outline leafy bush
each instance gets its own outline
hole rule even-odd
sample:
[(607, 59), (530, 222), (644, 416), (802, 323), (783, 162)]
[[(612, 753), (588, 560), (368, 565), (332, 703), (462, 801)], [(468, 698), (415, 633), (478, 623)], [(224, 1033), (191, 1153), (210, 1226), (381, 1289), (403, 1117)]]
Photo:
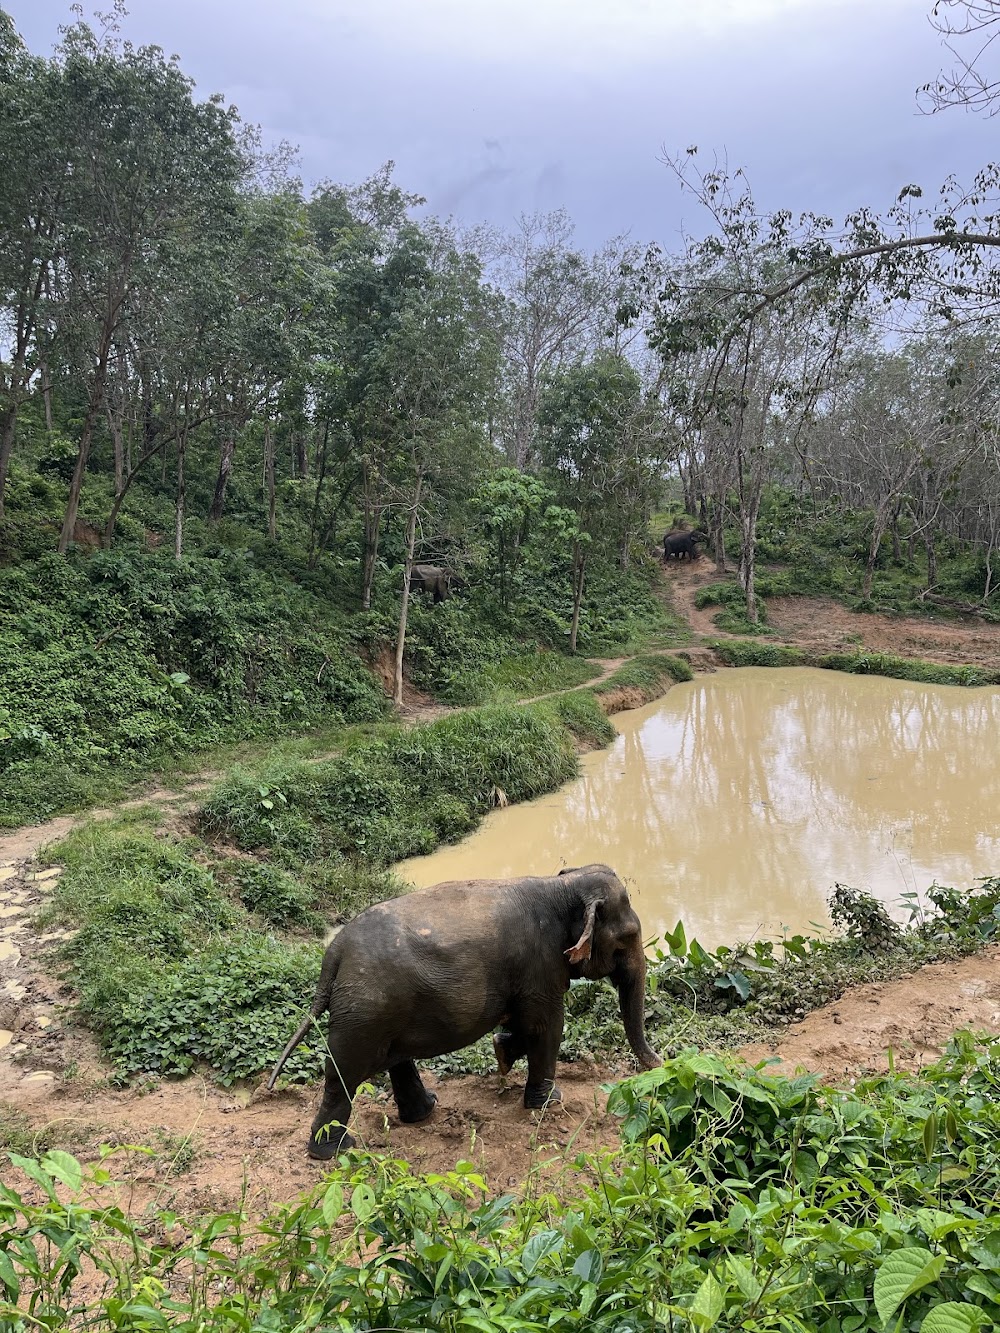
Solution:
[(195, 1223), (178, 1249), (156, 1239), (177, 1219), (168, 1213), (136, 1224), (110, 1203), (107, 1167), (85, 1167), (64, 1151), (12, 1161), (32, 1182), (30, 1193), (0, 1186), (0, 1280), (11, 1315), (20, 1307), (35, 1325), (118, 1329), (125, 1310), (133, 1330), (175, 1326), (224, 1333), (253, 1328), (472, 1329), (494, 1333), (578, 1325), (599, 1333), (650, 1333), (659, 1329), (753, 1329), (761, 1333), (836, 1333), (889, 1328), (926, 1333), (974, 1333), (1000, 1320), (1000, 1226), (993, 1203), (1000, 1184), (1000, 1113), (995, 1096), (1000, 1045), (965, 1034), (922, 1079), (883, 1078), (844, 1092), (823, 1088), (810, 1075), (786, 1081), (693, 1050), (612, 1089), (608, 1106), (623, 1120), (620, 1152), (580, 1156), (561, 1196), (537, 1190), (495, 1195), (469, 1162), (444, 1175), (421, 1176), (403, 1162), (363, 1153), (348, 1154), (312, 1191), (256, 1223), (241, 1210)]
[[(130, 988), (102, 1006), (100, 1036), (120, 1076), (147, 1073), (181, 1076), (205, 1064), (225, 1087), (240, 1079), (255, 1077), (274, 1063), (313, 995), (321, 954), (320, 945), (291, 947), (250, 935), (213, 942), (190, 957), (132, 979)], [(313, 1080), (320, 1074), (322, 1042), (306, 1039), (290, 1059), (292, 1078)]]
[(635, 657), (618, 668), (608, 679), (593, 687), (593, 693), (599, 696), (622, 689), (637, 689), (642, 691), (647, 701), (651, 701), (661, 695), (668, 681), (679, 683), (693, 680), (693, 673), (689, 664), (682, 659), (674, 656), (657, 654), (648, 654)]
[(808, 660), (805, 654), (799, 649), (768, 643), (748, 642), (736, 640), (712, 640), (709, 646), (726, 665), (735, 667), (754, 666), (783, 667), (807, 664)]
[(868, 652), (825, 654), (816, 658), (814, 664), (820, 667), (855, 674), (871, 674), (924, 683), (969, 686), (1000, 684), (1000, 671), (971, 665), (955, 666)]
[[(8, 629), (0, 641), (0, 801), (6, 823), (40, 817), (78, 802), (81, 785), (73, 775), (142, 770), (161, 755), (233, 737), (270, 734), (279, 727), (306, 726), (321, 720), (358, 721), (377, 719), (385, 710), (383, 693), (351, 648), (350, 639), (320, 601), (259, 571), (246, 556), (227, 551), (212, 559), (193, 557), (179, 561), (155, 552), (116, 551), (69, 559), (51, 554), (0, 571), (0, 615)], [(37, 763), (58, 753), (59, 765)]]
[(281, 926), (314, 920), (312, 912), (313, 895), (301, 882), (279, 867), (267, 863), (249, 862), (237, 868), (236, 875), (241, 901), (248, 910), (255, 912), (269, 922)]
[(244, 850), (275, 848), (307, 860), (325, 856), (352, 857), (377, 867), (431, 849), (441, 841), (466, 834), (492, 805), (523, 800), (554, 789), (578, 771), (571, 734), (554, 713), (539, 705), (520, 708), (500, 706), (457, 714), (401, 732), (358, 740), (342, 754), (324, 763), (290, 765), (279, 771), (235, 775), (218, 786), (203, 806), (200, 819), (206, 831), (229, 838)]

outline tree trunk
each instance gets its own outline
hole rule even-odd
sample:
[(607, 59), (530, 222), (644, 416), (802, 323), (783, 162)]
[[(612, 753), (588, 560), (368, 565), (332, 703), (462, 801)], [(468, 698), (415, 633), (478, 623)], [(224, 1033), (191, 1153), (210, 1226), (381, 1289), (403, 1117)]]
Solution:
[(898, 524), (899, 518), (899, 509), (897, 508), (893, 514), (890, 528), (893, 546), (893, 559), (896, 564), (902, 564), (902, 554)]
[(49, 436), (53, 433), (54, 425), (52, 407), (52, 387), (50, 365), (48, 359), (44, 358), (41, 362), (41, 390), (44, 407), (44, 414), (46, 431)]
[(269, 420), (265, 426), (264, 447), (264, 461), (265, 485), (268, 507), (268, 537), (273, 540), (276, 538), (276, 496), (275, 473), (275, 445), (272, 424)]
[(586, 566), (586, 556), (579, 545), (574, 548), (573, 565), (573, 606), (569, 646), (570, 653), (576, 653), (580, 613)]
[(175, 534), (174, 549), (175, 559), (179, 561), (182, 557), (183, 547), (183, 534), (185, 515), (186, 487), (185, 470), (185, 462), (187, 439), (187, 429), (183, 428), (178, 438), (177, 469), (177, 483), (175, 517)]
[(364, 492), (363, 505), (363, 558), (361, 608), (366, 611), (370, 609), (374, 582), (383, 508), (380, 482), (367, 454), (363, 461), (362, 471)]
[(394, 702), (397, 707), (401, 707), (403, 702), (403, 664), (406, 632), (408, 616), (408, 602), (414, 558), (417, 517), (422, 487), (423, 471), (418, 469), (413, 499), (409, 514), (407, 528), (402, 594), (395, 654), (394, 679)]
[(125, 471), (124, 445), (122, 423), (122, 416), (117, 414), (109, 404), (106, 412), (109, 429), (112, 437), (114, 457), (114, 492), (116, 497), (121, 491), (124, 483)]
[(724, 529), (724, 494), (720, 492), (715, 495), (710, 516), (709, 529), (711, 537), (716, 570), (719, 575), (724, 575), (726, 560)]
[(937, 583), (937, 568), (935, 534), (932, 528), (927, 528), (924, 537), (924, 542), (927, 560), (927, 573), (926, 588), (929, 592)]
[(305, 430), (297, 430), (293, 438), (294, 460), (295, 474), (304, 479), (309, 476), (309, 458)]
[(112, 336), (115, 325), (110, 319), (104, 328), (89, 402), (81, 434), (79, 449), (57, 548), (60, 554), (65, 553), (67, 547), (73, 538), (82, 488), (94, 434), (103, 406), (109, 356)]
[(208, 518), (210, 522), (218, 522), (223, 514), (226, 492), (229, 484), (236, 444), (234, 428), (227, 423), (223, 428), (224, 433), (221, 447), (219, 471)]
[(0, 429), (0, 523), (4, 518), (5, 485), (14, 443), (16, 430), (17, 408), (16, 403), (12, 403), (5, 412)]
[(862, 600), (870, 600), (872, 591), (874, 572), (887, 522), (887, 516), (882, 509), (877, 509), (876, 512), (863, 581), (862, 590)]

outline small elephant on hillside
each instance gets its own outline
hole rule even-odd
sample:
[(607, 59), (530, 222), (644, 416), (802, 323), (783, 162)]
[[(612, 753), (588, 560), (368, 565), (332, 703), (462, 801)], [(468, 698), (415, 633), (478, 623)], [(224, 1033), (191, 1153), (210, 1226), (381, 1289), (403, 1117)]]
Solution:
[(704, 534), (697, 530), (692, 531), (683, 530), (666, 533), (663, 538), (664, 562), (673, 557), (680, 559), (686, 557), (692, 560), (699, 558), (697, 542), (705, 540)]
[(414, 1061), (461, 1049), (502, 1024), (493, 1041), (499, 1069), (505, 1075), (520, 1057), (528, 1057), (524, 1106), (537, 1109), (561, 1098), (554, 1080), (564, 1021), (564, 996), (573, 978), (610, 978), (617, 989), (626, 1038), (643, 1069), (661, 1063), (644, 1035), (645, 960), (641, 925), (623, 884), (609, 867), (596, 863), (551, 877), (447, 882), (367, 908), (339, 932), (326, 951), (312, 1009), (287, 1044), (267, 1085), (272, 1089), (285, 1062), (316, 1020), (329, 1012), (324, 1097), (311, 1129), (308, 1155), (325, 1161), (355, 1143), (346, 1128), (358, 1085), (387, 1070), (401, 1121), (418, 1123), (431, 1115), (437, 1098), (424, 1087)]
[(411, 571), (411, 590), (423, 593), (431, 593), (435, 604), (445, 601), (454, 591), (459, 591), (465, 584), (451, 571), (441, 566), (430, 564), (414, 564)]

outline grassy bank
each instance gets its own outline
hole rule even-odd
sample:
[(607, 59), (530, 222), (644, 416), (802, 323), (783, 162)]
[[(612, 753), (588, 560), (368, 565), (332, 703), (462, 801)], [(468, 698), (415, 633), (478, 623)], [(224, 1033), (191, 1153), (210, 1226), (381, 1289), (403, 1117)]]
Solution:
[(709, 645), (727, 666), (809, 666), (861, 675), (876, 675), (929, 684), (979, 686), (1000, 684), (1000, 671), (973, 665), (948, 665), (861, 650), (853, 653), (812, 653), (798, 648), (767, 642), (719, 639), (710, 641)]
[[(403, 889), (387, 869), (396, 861), (472, 831), (489, 810), (553, 790), (578, 772), (578, 751), (608, 744), (616, 735), (602, 704), (624, 688), (650, 700), (691, 670), (677, 658), (652, 656), (627, 663), (597, 690), (578, 689), (526, 704), (473, 709), (408, 729), (395, 724), (344, 730), (339, 754), (316, 763), (284, 755), (259, 768), (234, 771), (213, 789), (197, 816), (198, 836), (182, 839), (158, 834), (156, 811), (133, 810), (118, 820), (83, 826), (51, 850), (50, 857), (65, 867), (43, 921), (79, 931), (61, 953), (67, 976), (77, 991), (81, 1013), (95, 1031), (120, 1078), (146, 1072), (178, 1076), (201, 1064), (226, 1083), (254, 1076), (273, 1062), (314, 984), (321, 950), (316, 938), (329, 925)], [(319, 1056), (306, 1042), (289, 1068), (292, 1077), (313, 1077)]]
[(309, 1193), (258, 1221), (239, 1209), (178, 1229), (176, 1215), (157, 1211), (137, 1224), (126, 1215), (126, 1187), (115, 1188), (107, 1165), (84, 1167), (66, 1152), (51, 1151), (40, 1161), (14, 1158), (30, 1188), (0, 1187), (0, 1311), (12, 1326), (240, 1331), (269, 1328), (472, 1329), (485, 1333), (576, 1327), (607, 1331), (743, 1329), (792, 1333), (896, 1329), (935, 1333), (972, 1333), (1000, 1319), (1000, 1224), (993, 1204), (1000, 1185), (1000, 1118), (994, 1093), (1000, 1042), (961, 1034), (940, 1062), (918, 1078), (882, 1077), (845, 1092), (821, 1087), (813, 1076), (781, 1080), (692, 1050), (613, 1090), (609, 1107), (622, 1118), (623, 1147), (614, 1154), (578, 1157), (572, 1176), (536, 1182), (519, 1195), (494, 1196), (469, 1162), (444, 1175), (422, 1176), (400, 1161), (353, 1152)]

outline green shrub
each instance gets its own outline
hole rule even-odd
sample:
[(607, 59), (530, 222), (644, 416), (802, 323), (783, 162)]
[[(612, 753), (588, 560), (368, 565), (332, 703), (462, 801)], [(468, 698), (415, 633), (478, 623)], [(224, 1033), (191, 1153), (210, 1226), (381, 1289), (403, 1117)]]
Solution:
[(693, 673), (689, 664), (678, 657), (659, 654), (648, 654), (635, 657), (621, 666), (606, 680), (591, 688), (595, 695), (604, 695), (627, 687), (642, 690), (648, 702), (660, 696), (668, 682), (683, 682), (693, 680)]
[(973, 665), (954, 666), (863, 651), (855, 653), (830, 653), (815, 658), (815, 666), (855, 674), (871, 674), (924, 683), (969, 686), (993, 685), (1000, 682), (1000, 671)]
[[(222, 552), (214, 559), (193, 556), (178, 562), (165, 553), (117, 550), (67, 558), (49, 554), (0, 571), (0, 614), (7, 631), (0, 639), (0, 808), (7, 823), (38, 817), (79, 804), (98, 778), (139, 773), (165, 755), (220, 741), (328, 721), (373, 721), (385, 712), (383, 692), (352, 650), (349, 634), (332, 619), (323, 602), (260, 571), (246, 553)], [(36, 761), (58, 755), (50, 773)]]
[[(254, 1078), (274, 1063), (313, 997), (322, 949), (319, 945), (288, 947), (265, 938), (249, 935), (212, 942), (193, 956), (132, 979), (128, 992), (119, 992), (114, 1009), (106, 1002), (100, 1015), (102, 1043), (121, 1076), (148, 1073), (171, 1076), (184, 1075), (200, 1065), (207, 1066), (225, 1087), (239, 1079)], [(324, 1041), (307, 1037), (285, 1066), (291, 1079), (315, 1079), (321, 1070)]]
[(202, 808), (200, 820), (206, 831), (229, 838), (243, 849), (276, 848), (309, 859), (331, 855), (358, 859), (376, 867), (430, 850), (441, 841), (467, 833), (494, 804), (523, 800), (554, 789), (578, 771), (571, 734), (552, 712), (540, 705), (524, 707), (501, 706), (455, 714), (428, 724), (382, 736), (357, 739), (344, 753), (329, 761), (233, 775), (216, 788)]
[(348, 1153), (306, 1194), (257, 1221), (244, 1208), (186, 1224), (191, 1234), (166, 1247), (160, 1238), (177, 1216), (156, 1211), (137, 1222), (110, 1205), (107, 1167), (85, 1167), (66, 1152), (49, 1151), (40, 1162), (14, 1155), (12, 1162), (32, 1182), (28, 1192), (6, 1185), (0, 1198), (1, 1290), (13, 1315), (25, 1310), (34, 1326), (121, 1329), (124, 1310), (132, 1328), (176, 1326), (218, 1333), (257, 1328), (540, 1330), (573, 1324), (603, 1333), (650, 1333), (659, 1329), (751, 1329), (761, 1333), (880, 1333), (887, 1328), (925, 1333), (978, 1333), (1000, 1321), (1000, 1227), (994, 1203), (1000, 1184), (1000, 1113), (995, 1095), (999, 1042), (960, 1034), (943, 1059), (919, 1078), (884, 1077), (845, 1091), (821, 1087), (813, 1076), (783, 1079), (693, 1050), (610, 1090), (609, 1108), (621, 1118), (624, 1142), (618, 1151), (578, 1156), (575, 1172), (552, 1188), (495, 1194), (470, 1161), (426, 1177), (382, 1154)]
[(804, 665), (808, 660), (804, 653), (798, 649), (774, 644), (733, 640), (712, 640), (709, 645), (716, 654), (726, 665), (735, 667), (752, 666), (778, 667)]
[(255, 912), (269, 922), (279, 926), (312, 921), (313, 895), (300, 881), (279, 867), (267, 863), (249, 862), (238, 867), (236, 874), (241, 903), (249, 910)]

